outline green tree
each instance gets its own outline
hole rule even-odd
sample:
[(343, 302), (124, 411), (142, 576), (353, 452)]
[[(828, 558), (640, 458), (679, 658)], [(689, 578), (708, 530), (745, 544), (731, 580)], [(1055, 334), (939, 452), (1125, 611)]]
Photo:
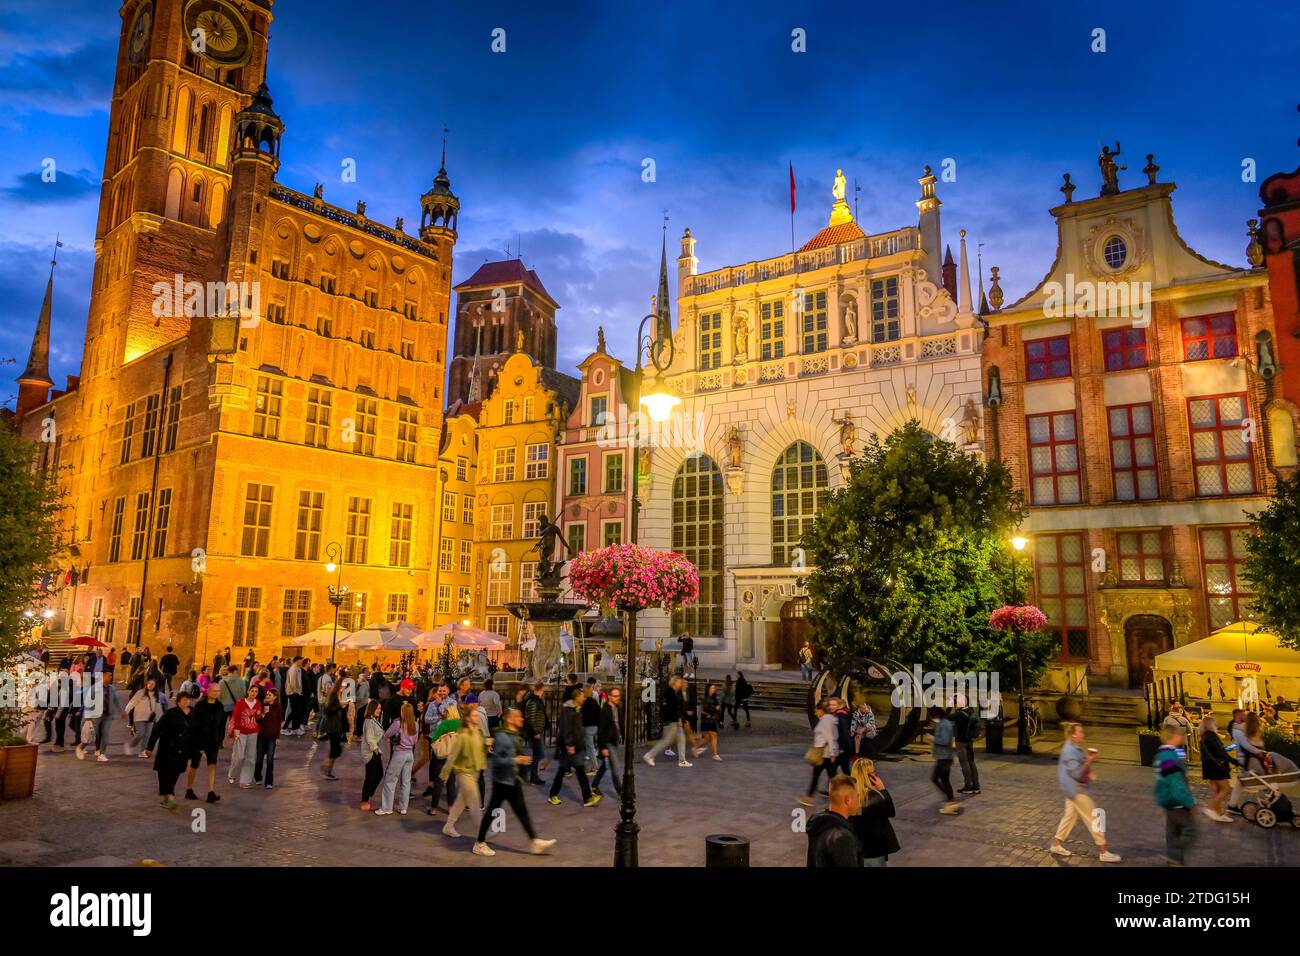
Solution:
[[(52, 571), (60, 543), (56, 512), (57, 508), (53, 475), (37, 466), (43, 448), (24, 441), (6, 427), (0, 426), (0, 673), (9, 670), (30, 646), (30, 621), (24, 614), (38, 606), (40, 599), (38, 581), (41, 576)], [(0, 744), (15, 734), (19, 712), (0, 703)]]
[(1269, 630), (1277, 634), (1281, 645), (1300, 649), (1300, 472), (1288, 479), (1279, 481), (1275, 495), (1263, 512), (1250, 515), (1257, 533), (1246, 536), (1247, 557), (1243, 571), (1255, 593), (1253, 604), (1255, 618)]
[[(929, 670), (986, 670), (999, 672), (1003, 688), (1016, 687), (1016, 637), (988, 627), (990, 611), (1017, 598), (1010, 593), (1012, 566), (1006, 542), (1026, 513), (1008, 471), (999, 461), (987, 464), (950, 443), (936, 440), (913, 420), (881, 441), (874, 435), (859, 457), (851, 461), (848, 484), (832, 493), (801, 543), (815, 567), (808, 580), (811, 616), (820, 646), (833, 668), (858, 656), (920, 665)], [(1057, 645), (1050, 635), (1021, 635), (1027, 687), (1036, 682)]]

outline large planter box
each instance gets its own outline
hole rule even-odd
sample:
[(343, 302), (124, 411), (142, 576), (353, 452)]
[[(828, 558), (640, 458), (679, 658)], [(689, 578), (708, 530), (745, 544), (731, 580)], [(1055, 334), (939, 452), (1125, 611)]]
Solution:
[(1161, 745), (1161, 738), (1158, 734), (1140, 733), (1138, 738), (1141, 766), (1152, 767), (1155, 754)]
[(37, 744), (21, 744), (12, 746), (0, 747), (0, 800), (28, 798), (33, 795), (38, 751)]

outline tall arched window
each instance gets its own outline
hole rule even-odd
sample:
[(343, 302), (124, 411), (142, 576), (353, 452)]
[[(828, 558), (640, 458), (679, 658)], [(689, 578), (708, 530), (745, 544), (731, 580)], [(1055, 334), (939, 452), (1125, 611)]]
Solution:
[(789, 566), (794, 563), (795, 551), (804, 532), (809, 530), (828, 493), (828, 472), (824, 459), (808, 442), (799, 441), (788, 447), (778, 460), (772, 475), (772, 564), (779, 566)]
[(723, 633), (723, 488), (721, 472), (713, 459), (706, 455), (687, 457), (674, 478), (672, 493), (672, 548), (692, 561), (698, 569), (700, 585), (697, 603), (672, 614), (673, 634), (689, 632), (696, 637), (721, 637)]

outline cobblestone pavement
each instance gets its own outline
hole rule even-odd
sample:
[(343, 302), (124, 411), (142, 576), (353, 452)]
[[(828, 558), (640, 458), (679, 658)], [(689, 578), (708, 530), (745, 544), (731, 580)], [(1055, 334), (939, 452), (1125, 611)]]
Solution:
[[(532, 857), (514, 815), (506, 813), (506, 831), (492, 838), (499, 855), (490, 859), (470, 855), (471, 836), (448, 840), (440, 832), (445, 816), (426, 816), (427, 800), (414, 798), (406, 816), (377, 817), (357, 810), (362, 773), (355, 746), (348, 748), (336, 767), (340, 782), (325, 781), (318, 770), (322, 749), (304, 737), (281, 741), (273, 792), (228, 787), (224, 754), (218, 778), (222, 801), (214, 806), (184, 802), (175, 814), (158, 808), (151, 761), (122, 756), (117, 743), (107, 764), (77, 761), (72, 751), (57, 756), (42, 748), (35, 797), (0, 805), (0, 866), (123, 865), (149, 858), (168, 865), (259, 863), (265, 865), (606, 865), (611, 859), (618, 804), (607, 783), (605, 801), (590, 810), (577, 804), (575, 784), (567, 781), (562, 807), (547, 805), (543, 788), (527, 788), (528, 807), (541, 835), (560, 840), (550, 856)], [(753, 866), (800, 866), (804, 860), (806, 837), (795, 829), (804, 815), (796, 800), (806, 785), (807, 724), (799, 715), (757, 713), (753, 730), (725, 731), (721, 737), (722, 763), (703, 757), (686, 770), (663, 758), (654, 769), (638, 764), (637, 787), (642, 866), (702, 866), (706, 834), (735, 833), (750, 839)], [(965, 800), (965, 812), (955, 818), (937, 815), (938, 795), (929, 781), (930, 759), (920, 748), (879, 764), (897, 804), (896, 830), (902, 848), (890, 865), (1039, 866), (1101, 866), (1081, 825), (1066, 845), (1076, 854), (1063, 862), (1045, 852), (1061, 810), (1051, 739), (1043, 739), (1034, 758), (979, 755), (983, 795)], [(1163, 815), (1151, 799), (1151, 771), (1129, 763), (1101, 762), (1091, 795), (1106, 812), (1111, 847), (1124, 856), (1123, 866), (1163, 865)], [(1287, 827), (1268, 832), (1239, 819), (1229, 825), (1198, 818), (1198, 838), (1187, 859), (1191, 866), (1283, 866), (1300, 864), (1300, 834)], [(190, 815), (204, 810), (205, 830)], [(1099, 743), (1104, 755), (1120, 748)], [(426, 771), (413, 792), (424, 790)], [(1197, 797), (1205, 791), (1194, 775)]]

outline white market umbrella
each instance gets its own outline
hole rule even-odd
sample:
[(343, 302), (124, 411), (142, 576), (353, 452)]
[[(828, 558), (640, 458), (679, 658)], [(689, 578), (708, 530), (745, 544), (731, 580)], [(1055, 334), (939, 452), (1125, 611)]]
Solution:
[(354, 632), (345, 640), (338, 641), (339, 649), (360, 650), (380, 650), (401, 651), (418, 649), (412, 638), (418, 634), (418, 629), (412, 635), (413, 626), (399, 621), (387, 623), (372, 623)]
[(493, 632), (453, 622), (436, 627), (419, 635), (414, 639), (417, 646), (426, 649), (437, 649), (444, 645), (448, 636), (452, 637), (454, 646), (464, 648), (500, 649), (506, 647), (506, 641)]
[[(334, 629), (332, 625), (324, 625), (301, 636), (284, 643), (296, 644), (306, 646), (329, 646), (334, 640)], [(340, 642), (350, 637), (350, 632), (340, 628), (336, 633)]]

